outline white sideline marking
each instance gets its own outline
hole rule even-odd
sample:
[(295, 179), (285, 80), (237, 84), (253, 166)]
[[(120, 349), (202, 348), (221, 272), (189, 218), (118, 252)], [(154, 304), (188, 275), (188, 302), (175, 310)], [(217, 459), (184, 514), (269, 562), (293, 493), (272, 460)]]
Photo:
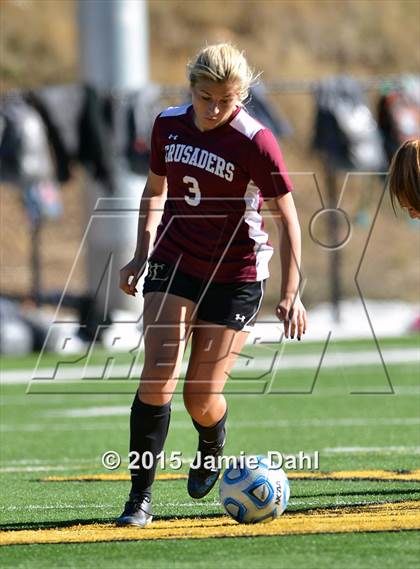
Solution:
[[(0, 466), (23, 465), (32, 465), (36, 464), (40, 465), (45, 464), (51, 464), (50, 459), (40, 459), (35, 458), (31, 459), (15, 459), (0, 461)], [(76, 463), (78, 464), (83, 463), (90, 464), (94, 464), (96, 458), (71, 458), (66, 457), (60, 458), (60, 462), (63, 463), (73, 464)]]
[[(292, 420), (281, 420), (281, 419), (261, 421), (235, 421), (229, 426), (230, 430), (247, 428), (260, 429), (275, 428), (279, 429), (284, 428), (307, 428), (362, 427), (370, 426), (387, 427), (418, 425), (420, 424), (420, 417), (407, 417), (403, 418), (367, 418), (312, 419)], [(74, 432), (83, 431), (98, 431), (122, 429), (128, 430), (128, 422), (120, 423), (111, 422), (113, 423), (76, 424), (72, 423), (65, 424), (61, 423), (56, 424), (46, 423), (34, 423), (23, 425), (2, 425), (0, 431), (4, 433), (9, 432), (70, 431)], [(170, 422), (176, 429), (191, 429), (191, 422), (174, 420)]]
[(114, 422), (110, 423), (97, 423), (84, 425), (80, 423), (75, 424), (71, 423), (66, 424), (34, 423), (19, 426), (7, 425), (3, 424), (0, 428), (0, 433), (12, 432), (19, 432), (58, 431), (69, 431), (73, 432), (84, 431), (95, 431), (116, 430), (121, 429), (128, 430), (128, 420), (123, 423), (118, 423)]
[[(67, 504), (55, 505), (30, 505), (16, 506), (0, 506), (0, 511), (14, 511), (35, 510), (39, 510), (86, 509), (95, 509), (110, 510), (110, 513), (115, 513), (116, 504), (76, 505)], [(176, 507), (193, 508), (205, 506), (218, 509), (222, 507), (220, 502), (215, 501), (213, 502), (204, 502), (173, 503), (167, 502), (154, 504), (155, 508)], [(303, 506), (301, 505), (318, 506), (321, 502), (321, 500), (297, 500), (292, 497), (290, 499), (289, 506)], [(333, 505), (353, 505), (343, 500), (336, 500)], [(382, 502), (370, 502), (373, 504), (377, 504)]]
[[(82, 504), (77, 505), (71, 504), (62, 504), (46, 506), (42, 505), (30, 505), (16, 506), (0, 506), (1, 511), (31, 510), (49, 510), (72, 509), (109, 509), (114, 511), (116, 507), (116, 504), (99, 504), (94, 505)], [(152, 504), (156, 507), (202, 507), (202, 505), (221, 508), (221, 504), (215, 501), (213, 502), (206, 502), (170, 503), (168, 502)]]
[[(20, 395), (16, 395), (2, 394), (0, 397), (0, 406), (12, 406), (28, 405), (28, 400), (26, 396), (27, 394), (23, 393)], [(56, 395), (48, 395), (48, 403), (53, 403), (58, 405), (63, 403), (63, 405), (68, 403), (68, 395), (64, 397), (61, 393)], [(45, 400), (41, 397), (32, 397), (31, 406), (38, 405), (45, 405)]]
[(130, 412), (130, 405), (125, 406), (105, 406), (97, 407), (79, 408), (56, 410), (46, 411), (48, 412), (42, 412), (43, 417), (60, 418), (58, 417), (75, 418), (101, 417), (106, 416), (124, 416), (128, 417)]
[(331, 454), (363, 453), (387, 453), (416, 454), (420, 454), (420, 446), (397, 446), (375, 447), (353, 446), (355, 447), (328, 447), (321, 450), (320, 453)]
[[(405, 455), (420, 454), (420, 446), (359, 446), (345, 447), (339, 446), (337, 447), (327, 447), (319, 450), (320, 456), (324, 455), (349, 454), (369, 454), (373, 452), (380, 454), (396, 453)], [(59, 458), (59, 462), (72, 462), (72, 464), (62, 465), (57, 465), (45, 464), (42, 466), (4, 466), (0, 467), (0, 473), (14, 473), (60, 471), (76, 471), (82, 469), (86, 469), (89, 462), (93, 469), (97, 467), (99, 463), (92, 459), (78, 459), (78, 464), (75, 460)], [(189, 464), (193, 461), (194, 457), (183, 457), (182, 464)], [(32, 463), (44, 462), (45, 461), (34, 459)], [(18, 461), (11, 461), (5, 464), (13, 464)]]
[[(249, 427), (254, 428), (288, 428), (292, 427), (305, 428), (313, 428), (347, 427), (352, 426), (358, 427), (373, 426), (401, 426), (416, 425), (420, 424), (420, 418), (415, 417), (411, 418), (394, 418), (360, 419), (356, 418), (328, 419), (315, 419), (291, 421), (287, 420), (247, 421), (236, 421), (230, 427), (230, 429), (241, 429)], [(65, 424), (49, 424), (33, 423), (19, 426), (13, 425), (2, 425), (0, 432), (26, 432), (49, 431), (77, 431), (84, 430), (88, 431), (105, 430), (128, 429), (127, 423), (108, 423), (87, 425), (78, 424), (76, 428), (73, 423)], [(179, 429), (190, 429), (192, 423), (183, 421), (172, 421), (171, 424)]]
[[(60, 471), (65, 471), (85, 469), (87, 467), (86, 462), (82, 464), (68, 465), (67, 466), (61, 465), (53, 465), (37, 466), (29, 467), (31, 466), (23, 467), (0, 467), (0, 473), (6, 473), (29, 472), (37, 472)], [(99, 459), (95, 466), (92, 462), (92, 467), (97, 466), (101, 463)]]
[[(49, 406), (58, 403), (68, 403), (70, 394), (64, 397), (59, 401), (56, 400), (57, 395), (49, 394), (40, 397), (39, 394), (23, 393), (19, 396), (5, 395), (1, 395), (0, 405), (9, 407), (14, 406), (26, 406), (30, 403), (31, 407), (38, 406), (45, 407), (47, 401)], [(312, 393), (304, 394), (313, 397), (333, 397), (337, 396), (350, 395), (352, 390), (348, 386), (334, 387), (325, 387), (320, 383)], [(394, 386), (395, 395), (403, 397), (420, 396), (420, 386)], [(374, 393), (378, 390), (378, 386), (371, 385), (363, 385), (363, 390), (367, 393)], [(173, 402), (172, 411), (176, 412), (186, 410), (182, 403)], [(127, 414), (129, 410), (129, 404), (125, 407)], [(351, 396), (357, 396), (356, 393)], [(117, 397), (116, 394), (111, 397)], [(48, 397), (47, 400), (43, 397)], [(28, 397), (31, 398), (29, 402)]]
[[(103, 381), (114, 378), (127, 378), (131, 366), (127, 364), (110, 366), (104, 376), (104, 366), (73, 366), (69, 363), (59, 367), (55, 376), (55, 368), (46, 368), (19, 370), (6, 370), (1, 373), (1, 384), (17, 384), (32, 381), (40, 382), (74, 380), (79, 381), (102, 378)], [(345, 366), (368, 365), (381, 365), (378, 351), (339, 352), (327, 352), (322, 363), (322, 368), (332, 368)], [(320, 363), (321, 353), (308, 355), (280, 356), (275, 369), (316, 369)], [(397, 364), (420, 363), (420, 351), (414, 347), (409, 349), (382, 349), (382, 355), (386, 364)], [(274, 349), (272, 358), (260, 358), (253, 360), (246, 357), (239, 357), (233, 372), (244, 371), (269, 371), (273, 363), (274, 355)], [(137, 366), (131, 370), (130, 379), (134, 384), (135, 378), (139, 377), (141, 370), (141, 366)], [(187, 362), (183, 362), (182, 373), (186, 371)]]
[[(84, 418), (110, 416), (123, 416), (128, 417), (130, 412), (130, 405), (120, 406), (107, 406), (65, 409), (59, 410), (53, 410), (45, 412), (42, 412), (42, 416), (47, 417), (53, 417), (58, 418), (62, 417), (73, 418)], [(171, 412), (184, 411), (185, 409), (183, 404), (174, 401), (171, 406)]]
[[(420, 417), (386, 418), (355, 418), (351, 418), (319, 419), (310, 419), (284, 420), (280, 419), (256, 421), (236, 421), (229, 427), (242, 429), (247, 427), (256, 428), (266, 428), (275, 427), (279, 428), (300, 427), (318, 427), (322, 428), (335, 427), (372, 426), (380, 425), (381, 426), (397, 426), (420, 425)], [(79, 409), (64, 411), (61, 416), (61, 412), (56, 412), (55, 417), (73, 417), (77, 416), (82, 417), (90, 417), (91, 415), (87, 414), (83, 415), (79, 414)], [(173, 420), (171, 423), (177, 427), (191, 427), (191, 422), (179, 421)], [(128, 409), (124, 407), (125, 411), (124, 415), (128, 416)], [(104, 410), (100, 416), (106, 415)], [(111, 415), (115, 414), (111, 409)], [(75, 410), (77, 414), (73, 414)]]
[(328, 419), (277, 420), (257, 421), (235, 421), (230, 425), (229, 429), (241, 429), (249, 427), (254, 428), (306, 428), (314, 428), (349, 427), (384, 426), (399, 426), (420, 425), (420, 417), (411, 417), (409, 418), (350, 418)]
[[(252, 422), (236, 422), (234, 426), (238, 424), (241, 428), (245, 426), (276, 426), (280, 427), (301, 426), (364, 426), (380, 424), (407, 425), (420, 424), (420, 417), (413, 417), (411, 418), (399, 418), (381, 419), (377, 420), (373, 419), (356, 418), (324, 419), (305, 419), (292, 421), (278, 419), (270, 421)], [(42, 413), (42, 417), (62, 418), (85, 418), (111, 416), (123, 416), (128, 417), (130, 412), (130, 408), (126, 406), (106, 406), (102, 407), (74, 408), (59, 410), (54, 410)], [(183, 405), (179, 403), (173, 408), (172, 406), (172, 411), (186, 411)], [(177, 421), (173, 420), (172, 424), (179, 424)]]

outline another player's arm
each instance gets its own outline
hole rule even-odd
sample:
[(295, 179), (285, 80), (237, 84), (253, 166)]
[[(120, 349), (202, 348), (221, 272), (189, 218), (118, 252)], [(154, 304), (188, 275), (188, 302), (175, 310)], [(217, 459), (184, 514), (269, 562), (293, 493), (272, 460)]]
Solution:
[(294, 338), (296, 332), (299, 340), (306, 330), (307, 322), (306, 311), (300, 299), (299, 289), (300, 285), (301, 247), (301, 234), (299, 222), (293, 198), (291, 193), (287, 193), (270, 200), (267, 205), (274, 214), (274, 220), (278, 229), (280, 246), (280, 256), (282, 272), (282, 278), (280, 294), (280, 301), (276, 308), (276, 314), (284, 323), (285, 336)]
[(133, 259), (125, 266), (120, 271), (120, 287), (125, 293), (135, 296), (137, 291), (136, 285), (145, 267), (146, 261), (155, 239), (157, 228), (160, 222), (167, 193), (167, 183), (166, 176), (157, 176), (150, 169), (143, 194), (140, 203), (137, 236), (137, 243)]

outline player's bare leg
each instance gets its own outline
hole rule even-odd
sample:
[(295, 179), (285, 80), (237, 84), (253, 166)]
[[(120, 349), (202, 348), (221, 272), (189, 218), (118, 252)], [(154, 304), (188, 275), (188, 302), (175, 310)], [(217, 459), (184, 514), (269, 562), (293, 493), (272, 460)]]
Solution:
[(223, 326), (213, 325), (199, 320), (193, 331), (192, 337), (191, 354), (184, 387), (184, 401), (187, 409), (199, 434), (199, 441), (197, 458), (201, 460), (201, 468), (190, 470), (188, 482), (188, 492), (194, 498), (202, 498), (212, 489), (218, 478), (220, 471), (216, 464), (204, 469), (205, 457), (211, 456), (216, 458), (222, 454), (225, 441), (225, 425), (227, 413), (227, 406), (223, 391), (226, 382), (237, 358), (246, 340), (248, 332), (238, 331)]
[[(116, 521), (121, 525), (135, 525), (143, 528), (152, 521), (151, 490), (155, 475), (157, 457), (163, 449), (169, 426), (171, 401), (182, 365), (182, 360), (191, 326), (195, 306), (193, 302), (177, 296), (156, 292), (145, 294), (144, 317), (145, 360), (139, 387), (133, 402), (130, 419), (130, 452), (138, 453), (137, 469), (131, 469), (132, 488), (123, 513)], [(151, 468), (144, 468), (142, 459), (146, 452), (152, 458)]]
[(138, 391), (139, 399), (146, 404), (157, 406), (169, 403), (175, 390), (182, 364), (182, 360), (191, 330), (193, 313), (196, 305), (190, 300), (173, 295), (157, 292), (145, 294), (143, 322), (144, 322), (144, 347), (145, 359)]

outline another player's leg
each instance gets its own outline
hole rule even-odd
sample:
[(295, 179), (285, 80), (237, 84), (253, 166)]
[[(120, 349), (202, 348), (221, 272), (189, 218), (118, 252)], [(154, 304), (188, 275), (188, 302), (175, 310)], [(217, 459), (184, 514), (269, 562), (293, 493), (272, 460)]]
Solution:
[[(144, 324), (145, 361), (138, 390), (135, 395), (131, 409), (130, 424), (130, 452), (138, 453), (137, 468), (131, 469), (131, 492), (123, 513), (116, 521), (121, 525), (135, 525), (141, 527), (148, 525), (152, 519), (152, 486), (155, 476), (157, 457), (163, 449), (169, 426), (171, 400), (181, 368), (182, 358), (187, 341), (195, 303), (177, 296), (156, 292), (145, 294)], [(149, 465), (150, 460), (152, 468), (146, 468), (142, 465)]]
[(217, 459), (222, 455), (226, 437), (227, 404), (223, 392), (224, 387), (234, 363), (244, 344), (248, 333), (236, 330), (202, 321), (197, 321), (192, 334), (191, 354), (184, 387), (184, 402), (199, 436), (198, 448), (194, 466), (200, 467), (190, 469), (188, 481), (188, 492), (192, 498), (201, 498), (210, 492), (219, 477), (220, 471)]

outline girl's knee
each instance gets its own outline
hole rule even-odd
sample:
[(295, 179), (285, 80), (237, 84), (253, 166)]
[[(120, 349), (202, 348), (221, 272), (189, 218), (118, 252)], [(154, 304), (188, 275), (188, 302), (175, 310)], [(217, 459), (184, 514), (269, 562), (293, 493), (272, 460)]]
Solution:
[(191, 417), (200, 423), (200, 419), (206, 418), (209, 413), (214, 406), (217, 406), (220, 398), (220, 394), (202, 393), (190, 393), (184, 391), (183, 398), (184, 396), (184, 405)]
[(142, 376), (138, 390), (139, 398), (145, 403), (151, 405), (164, 405), (171, 400), (175, 389), (176, 383), (172, 378), (157, 378)]

